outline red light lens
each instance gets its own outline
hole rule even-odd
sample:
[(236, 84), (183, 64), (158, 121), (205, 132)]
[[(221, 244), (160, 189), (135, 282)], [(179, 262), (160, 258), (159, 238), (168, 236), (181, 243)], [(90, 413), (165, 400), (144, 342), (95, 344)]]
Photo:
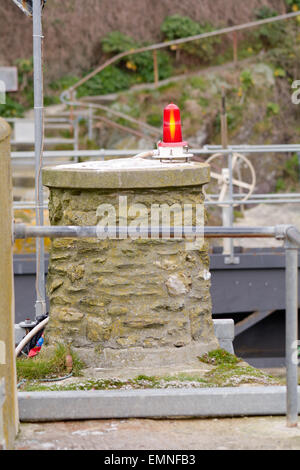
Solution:
[(180, 110), (175, 104), (171, 103), (164, 110), (163, 138), (163, 143), (178, 143), (182, 142), (182, 136), (181, 121)]

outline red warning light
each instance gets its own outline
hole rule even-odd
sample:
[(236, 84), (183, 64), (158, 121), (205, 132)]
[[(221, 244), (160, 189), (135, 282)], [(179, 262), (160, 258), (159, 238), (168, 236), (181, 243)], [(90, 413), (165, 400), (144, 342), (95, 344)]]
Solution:
[(183, 146), (187, 143), (182, 141), (182, 133), (181, 120), (180, 109), (175, 104), (171, 103), (164, 110), (163, 135), (163, 142), (160, 143), (160, 146)]

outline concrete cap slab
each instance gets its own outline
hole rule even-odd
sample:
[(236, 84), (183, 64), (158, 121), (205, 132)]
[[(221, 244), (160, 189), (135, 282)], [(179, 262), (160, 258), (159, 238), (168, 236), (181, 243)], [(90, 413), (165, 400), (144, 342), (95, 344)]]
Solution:
[(48, 167), (43, 169), (43, 183), (45, 186), (58, 188), (107, 189), (152, 188), (194, 186), (206, 184), (210, 179), (210, 169), (208, 164), (196, 162), (174, 163), (167, 163), (154, 160), (138, 158), (125, 158), (106, 161), (97, 161), (63, 165)]

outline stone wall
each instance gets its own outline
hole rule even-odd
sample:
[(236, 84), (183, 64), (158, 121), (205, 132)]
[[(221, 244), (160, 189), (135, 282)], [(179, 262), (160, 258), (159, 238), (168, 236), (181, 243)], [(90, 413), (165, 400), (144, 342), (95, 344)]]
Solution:
[[(151, 351), (160, 351), (159, 362), (172, 363), (176, 355), (181, 356), (184, 351), (192, 357), (183, 360), (193, 361), (197, 355), (216, 345), (211, 314), (211, 303), (208, 278), (209, 260), (206, 243), (201, 250), (186, 251), (186, 240), (132, 240), (58, 239), (53, 242), (49, 269), (48, 290), (51, 306), (51, 313), (47, 336), (48, 343), (71, 339), (74, 347), (88, 348), (97, 354), (101, 365), (110, 366), (124, 349), (134, 352), (129, 358), (130, 362), (147, 360)], [(203, 204), (202, 187), (191, 187), (117, 191), (113, 190), (76, 190), (52, 188), (50, 199), (50, 220), (53, 225), (95, 225), (97, 221), (96, 209), (101, 204), (111, 204), (117, 207), (120, 194), (127, 196), (128, 205), (142, 203), (146, 205), (178, 203)], [(175, 356), (169, 355), (172, 350)]]

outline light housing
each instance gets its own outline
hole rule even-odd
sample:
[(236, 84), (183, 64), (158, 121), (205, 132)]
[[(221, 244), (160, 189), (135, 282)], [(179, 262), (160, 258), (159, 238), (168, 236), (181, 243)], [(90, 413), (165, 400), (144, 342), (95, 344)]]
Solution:
[(175, 104), (172, 103), (165, 107), (164, 111), (163, 124), (163, 141), (159, 143), (159, 146), (166, 147), (183, 147), (187, 146), (187, 142), (182, 141), (182, 130), (180, 110)]
[(160, 159), (161, 161), (172, 162), (181, 161), (189, 162), (194, 155), (188, 153), (188, 143), (182, 140), (182, 130), (180, 110), (173, 102), (164, 108), (163, 127), (163, 140), (158, 143), (158, 153), (154, 158)]

